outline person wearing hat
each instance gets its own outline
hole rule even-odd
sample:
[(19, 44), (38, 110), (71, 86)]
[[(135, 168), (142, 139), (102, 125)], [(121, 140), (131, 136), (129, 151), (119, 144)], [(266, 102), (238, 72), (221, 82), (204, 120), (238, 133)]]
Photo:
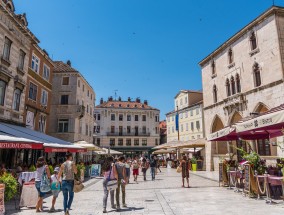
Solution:
[[(59, 167), (55, 167), (54, 172), (54, 173), (51, 177), (51, 183), (52, 181), (51, 187), (52, 195), (53, 193), (52, 205), (50, 209), (50, 212), (55, 212), (55, 206), (54, 208), (56, 201), (56, 200), (58, 196), (61, 189), (61, 181), (62, 180), (58, 181), (59, 176), (58, 178), (58, 174), (60, 170), (60, 168)], [(57, 185), (58, 182), (58, 187)]]

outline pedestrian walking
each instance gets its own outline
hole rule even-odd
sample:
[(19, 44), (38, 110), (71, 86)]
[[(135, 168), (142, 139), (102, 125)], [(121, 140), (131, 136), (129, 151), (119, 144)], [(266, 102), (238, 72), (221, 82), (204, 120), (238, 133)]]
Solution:
[[(54, 169), (54, 173), (51, 177), (51, 189), (53, 197), (52, 200), (52, 205), (50, 209), (50, 212), (55, 212), (55, 204), (61, 189), (61, 181), (58, 180), (58, 176), (60, 169), (61, 168), (57, 167)], [(57, 184), (58, 182), (58, 186), (56, 186)]]
[(125, 163), (126, 175), (126, 179), (127, 183), (129, 183), (130, 177), (131, 174), (129, 173), (131, 172), (130, 169), (131, 165), (131, 161), (130, 158), (127, 158), (126, 162)]
[(156, 160), (154, 155), (151, 155), (150, 160), (150, 167), (152, 180), (155, 180), (156, 170), (157, 161)]
[(145, 182), (146, 180), (146, 174), (148, 167), (149, 169), (149, 164), (146, 159), (147, 158), (143, 158), (141, 163), (141, 167), (144, 179)]
[(182, 187), (186, 187), (184, 185), (184, 180), (186, 177), (187, 184), (189, 189), (189, 170), (191, 169), (191, 165), (190, 162), (185, 155), (184, 155), (180, 163), (179, 167), (183, 168), (182, 169)]
[(157, 164), (156, 167), (156, 174), (158, 170), (159, 170), (161, 174), (160, 163), (161, 160), (160, 159), (156, 157)]
[(107, 209), (106, 211), (107, 205), (107, 201), (109, 193), (110, 193), (111, 203), (111, 207), (114, 209), (116, 209), (114, 202), (114, 191), (116, 190), (110, 190), (110, 192), (107, 188), (107, 185), (108, 181), (113, 180), (117, 180), (118, 178), (118, 176), (115, 165), (114, 164), (114, 158), (112, 157), (108, 157), (102, 167), (102, 171), (104, 176), (103, 185), (104, 194), (103, 199), (103, 213), (107, 213)]
[(132, 164), (133, 174), (134, 180), (137, 184), (138, 183), (137, 179), (139, 174), (139, 164), (137, 160), (134, 160)]
[[(74, 191), (73, 193), (74, 185), (74, 174), (77, 174), (77, 168), (75, 164), (75, 162), (73, 162), (73, 157), (71, 153), (67, 153), (66, 156), (66, 161), (61, 165), (60, 170), (58, 176), (58, 181), (60, 181), (60, 180), (62, 176), (62, 190), (64, 199), (63, 201), (64, 211), (65, 215), (69, 215), (69, 211), (70, 211), (74, 196)], [(59, 186), (59, 182), (58, 182), (57, 183), (57, 187)]]
[(122, 156), (120, 157), (119, 157), (118, 161), (115, 165), (117, 171), (118, 177), (118, 186), (116, 190), (116, 204), (117, 202), (116, 208), (117, 206), (117, 211), (120, 211), (120, 189), (122, 193), (122, 205), (123, 207), (127, 207), (125, 200), (126, 198), (126, 193), (125, 189), (127, 181), (126, 176), (126, 170), (124, 162), (125, 162), (125, 158), (126, 157)]
[(49, 181), (50, 177), (50, 171), (43, 157), (39, 157), (36, 164), (36, 171), (35, 182), (35, 186), (38, 192), (38, 198), (36, 206), (36, 211), (37, 213), (42, 211), (43, 209), (43, 199), (45, 195), (45, 192), (41, 192), (43, 191), (39, 188), (41, 188), (41, 184), (45, 173)]

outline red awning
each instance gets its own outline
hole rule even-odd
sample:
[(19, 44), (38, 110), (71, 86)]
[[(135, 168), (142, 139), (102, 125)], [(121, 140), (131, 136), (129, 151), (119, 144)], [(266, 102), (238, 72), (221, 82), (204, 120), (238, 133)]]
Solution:
[(77, 153), (87, 152), (87, 150), (88, 149), (77, 146), (73, 145), (53, 144), (44, 144), (44, 148), (45, 152), (49, 153), (56, 152), (68, 152), (75, 153), (79, 152)]
[(25, 142), (0, 142), (0, 149), (43, 149), (43, 143), (39, 143)]

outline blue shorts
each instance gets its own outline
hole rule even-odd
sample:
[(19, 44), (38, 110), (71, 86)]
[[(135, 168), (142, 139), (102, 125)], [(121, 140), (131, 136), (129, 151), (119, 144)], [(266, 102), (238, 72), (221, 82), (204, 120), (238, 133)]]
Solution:
[(38, 192), (38, 196), (42, 198), (45, 196), (45, 193), (44, 193), (40, 191), (40, 187), (41, 181), (36, 181), (35, 184), (35, 186)]

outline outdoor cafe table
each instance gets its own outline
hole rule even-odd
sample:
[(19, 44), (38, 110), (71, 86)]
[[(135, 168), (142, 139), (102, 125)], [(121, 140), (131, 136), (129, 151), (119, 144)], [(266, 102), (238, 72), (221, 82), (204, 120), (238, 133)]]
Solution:
[(34, 179), (35, 179), (36, 175), (36, 171), (32, 172), (24, 172), (20, 173), (18, 180), (19, 184), (22, 185), (23, 180), (25, 182), (29, 182)]

